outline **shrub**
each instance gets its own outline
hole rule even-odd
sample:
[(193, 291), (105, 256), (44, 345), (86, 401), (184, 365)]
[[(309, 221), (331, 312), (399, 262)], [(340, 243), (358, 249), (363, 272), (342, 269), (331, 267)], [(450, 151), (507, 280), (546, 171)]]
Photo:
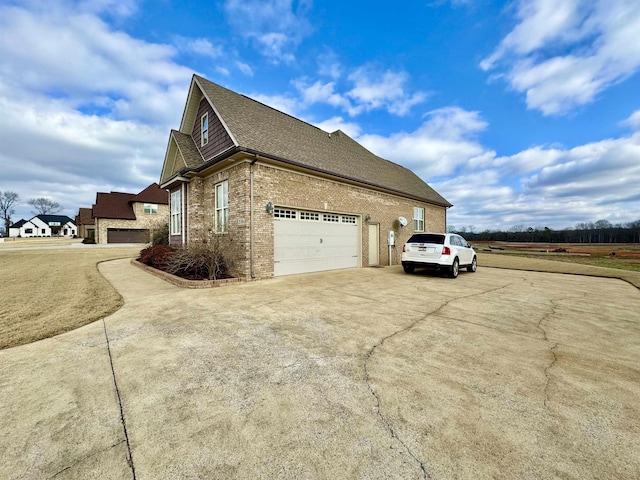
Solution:
[(186, 278), (205, 279), (214, 280), (227, 277), (227, 267), (218, 242), (216, 241), (209, 243), (194, 243), (184, 247), (180, 247), (175, 250), (168, 260), (164, 269), (169, 273)]
[(141, 250), (139, 260), (140, 262), (152, 267), (165, 270), (168, 262), (176, 251), (174, 247), (167, 245), (154, 245)]
[(152, 245), (169, 245), (169, 224), (165, 224), (159, 228), (154, 230), (152, 240)]

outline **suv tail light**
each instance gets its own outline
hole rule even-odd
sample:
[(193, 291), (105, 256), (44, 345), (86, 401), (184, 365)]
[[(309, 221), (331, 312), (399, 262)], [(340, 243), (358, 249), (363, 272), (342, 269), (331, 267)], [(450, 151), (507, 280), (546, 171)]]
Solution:
[(404, 244), (403, 247), (402, 252), (405, 253), (406, 251), (406, 244)]
[(450, 248), (447, 246), (443, 246), (442, 253), (442, 255), (450, 255), (451, 253)]

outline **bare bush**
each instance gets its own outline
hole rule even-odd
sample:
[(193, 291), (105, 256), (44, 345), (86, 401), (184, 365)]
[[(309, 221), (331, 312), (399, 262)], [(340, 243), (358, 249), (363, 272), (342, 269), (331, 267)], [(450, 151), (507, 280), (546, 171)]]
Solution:
[(172, 274), (186, 278), (206, 278), (210, 280), (215, 280), (227, 277), (227, 267), (218, 242), (214, 241), (209, 243), (193, 243), (187, 246), (177, 248), (166, 262), (164, 270)]

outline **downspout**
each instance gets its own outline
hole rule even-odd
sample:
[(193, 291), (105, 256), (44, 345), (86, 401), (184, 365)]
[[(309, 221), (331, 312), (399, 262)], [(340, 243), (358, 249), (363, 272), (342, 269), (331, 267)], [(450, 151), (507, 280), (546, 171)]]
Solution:
[(251, 279), (255, 279), (254, 264), (254, 169), (254, 165), (258, 160), (258, 155), (254, 154), (255, 158), (251, 161), (250, 166), (250, 275)]

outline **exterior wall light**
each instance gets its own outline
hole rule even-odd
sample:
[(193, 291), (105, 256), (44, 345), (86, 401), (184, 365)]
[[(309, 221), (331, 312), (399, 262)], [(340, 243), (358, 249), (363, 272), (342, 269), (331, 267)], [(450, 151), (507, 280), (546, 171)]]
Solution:
[(366, 214), (364, 218), (365, 222), (369, 222), (371, 220), (371, 216), (368, 214)]
[(272, 203), (270, 202), (269, 201), (266, 205), (265, 209), (266, 213), (270, 215), (273, 214), (274, 208)]

